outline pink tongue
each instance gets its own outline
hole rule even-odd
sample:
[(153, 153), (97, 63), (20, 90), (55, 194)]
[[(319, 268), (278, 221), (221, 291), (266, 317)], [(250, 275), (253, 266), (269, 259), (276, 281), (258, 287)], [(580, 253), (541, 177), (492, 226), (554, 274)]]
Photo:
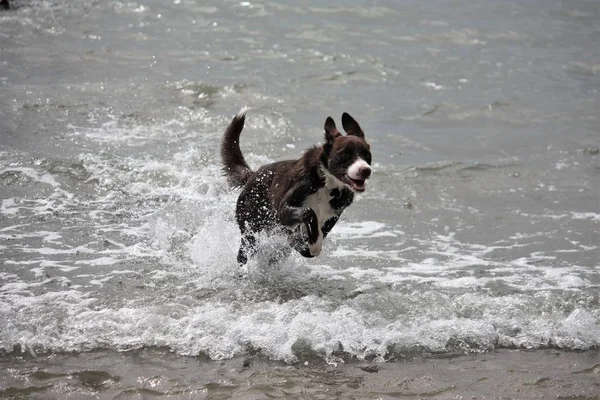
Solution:
[(352, 182), (354, 187), (357, 189), (361, 189), (361, 190), (365, 188), (365, 184), (363, 180), (363, 182), (358, 182), (353, 180)]

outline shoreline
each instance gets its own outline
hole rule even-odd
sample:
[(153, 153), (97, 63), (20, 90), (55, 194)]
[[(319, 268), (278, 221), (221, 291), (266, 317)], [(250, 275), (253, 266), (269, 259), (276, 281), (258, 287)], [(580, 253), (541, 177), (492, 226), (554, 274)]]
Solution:
[(99, 398), (138, 398), (172, 396), (179, 398), (233, 398), (238, 399), (271, 398), (342, 398), (346, 399), (393, 398), (565, 398), (591, 399), (600, 398), (600, 351), (596, 350), (578, 352), (554, 350), (496, 350), (492, 352), (440, 358), (421, 358), (383, 363), (354, 363), (331, 365), (307, 362), (291, 365), (254, 356), (248, 356), (220, 361), (211, 361), (201, 357), (178, 356), (164, 349), (142, 349), (128, 352), (101, 350), (87, 353), (53, 354), (35, 357), (29, 356), (6, 356), (1, 359), (2, 369), (8, 372), (0, 380), (0, 398), (63, 398), (74, 393)]

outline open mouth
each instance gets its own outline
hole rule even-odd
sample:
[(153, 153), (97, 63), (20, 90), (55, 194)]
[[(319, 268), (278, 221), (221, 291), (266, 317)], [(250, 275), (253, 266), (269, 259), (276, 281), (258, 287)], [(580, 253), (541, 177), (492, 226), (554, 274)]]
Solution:
[(364, 192), (366, 188), (365, 185), (365, 179), (353, 179), (348, 176), (348, 175), (344, 175), (343, 182), (350, 187), (353, 191), (360, 192)]

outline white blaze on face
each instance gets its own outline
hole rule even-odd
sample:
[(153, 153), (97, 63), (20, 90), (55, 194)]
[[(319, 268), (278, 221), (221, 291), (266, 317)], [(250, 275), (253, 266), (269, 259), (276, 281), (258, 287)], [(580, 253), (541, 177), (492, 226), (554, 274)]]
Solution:
[(360, 171), (365, 169), (369, 169), (370, 171), (370, 167), (367, 162), (360, 158), (357, 159), (357, 160), (350, 165), (347, 172), (348, 176), (352, 179), (358, 180), (362, 180), (364, 179), (361, 174)]

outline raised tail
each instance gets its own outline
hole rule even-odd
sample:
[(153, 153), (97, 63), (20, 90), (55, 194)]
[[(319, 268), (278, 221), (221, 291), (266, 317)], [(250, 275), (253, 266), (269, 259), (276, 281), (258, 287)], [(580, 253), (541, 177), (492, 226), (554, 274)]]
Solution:
[(221, 145), (221, 159), (223, 166), (223, 170), (231, 187), (243, 187), (253, 172), (246, 162), (239, 146), (239, 138), (244, 126), (245, 119), (245, 115), (249, 108), (244, 107), (234, 118), (226, 130)]

